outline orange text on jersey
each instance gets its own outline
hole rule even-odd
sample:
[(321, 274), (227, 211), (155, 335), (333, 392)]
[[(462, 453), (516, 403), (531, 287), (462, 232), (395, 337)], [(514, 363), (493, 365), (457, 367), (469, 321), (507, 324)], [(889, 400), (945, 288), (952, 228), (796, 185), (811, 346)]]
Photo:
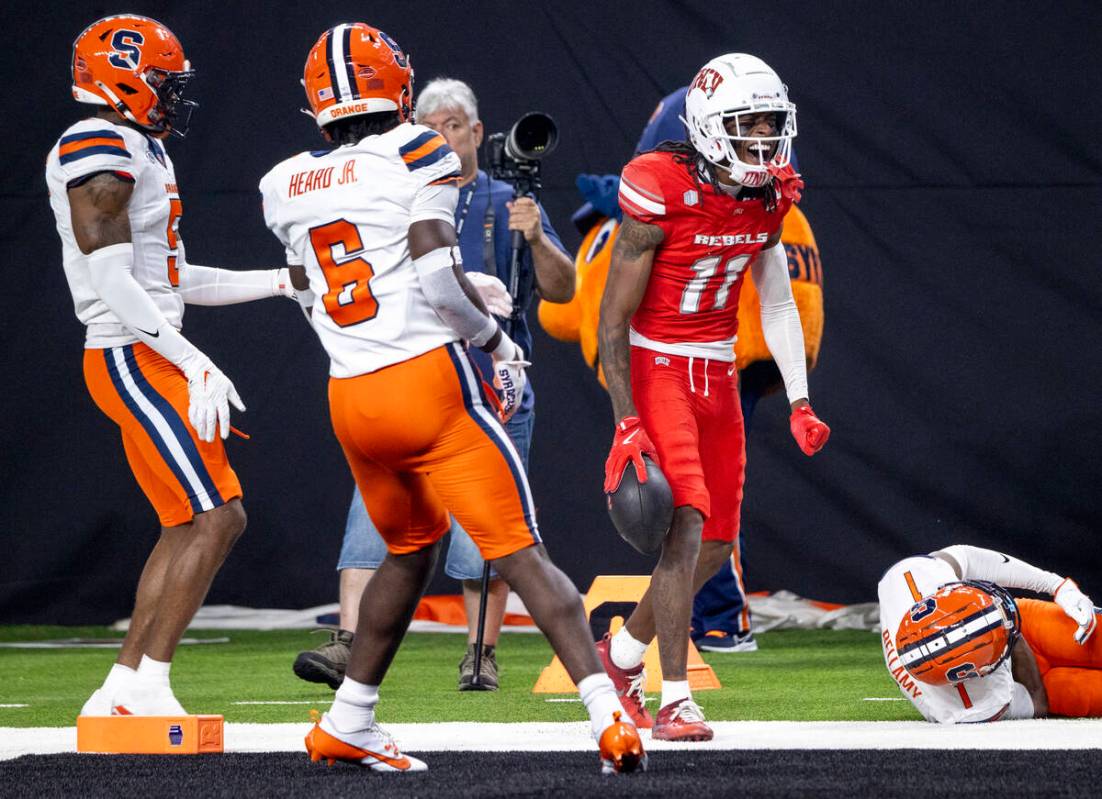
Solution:
[(177, 184), (173, 183), (165, 183), (165, 189), (168, 194), (178, 195), (178, 188)]
[[(333, 177), (336, 166), (329, 166), (324, 168), (301, 171), (292, 175), (288, 185), (288, 198), (293, 197), (320, 189), (326, 189), (333, 185)], [(345, 162), (342, 167), (340, 175), (336, 182), (339, 186), (356, 181), (355, 168), (356, 161), (352, 159)]]

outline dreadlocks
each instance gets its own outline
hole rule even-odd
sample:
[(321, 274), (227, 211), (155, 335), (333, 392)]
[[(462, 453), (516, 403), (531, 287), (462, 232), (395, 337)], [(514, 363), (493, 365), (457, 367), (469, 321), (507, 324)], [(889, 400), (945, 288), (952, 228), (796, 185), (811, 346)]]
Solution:
[[(687, 167), (698, 187), (702, 186), (702, 180), (718, 191), (724, 191), (718, 178), (717, 167), (701, 155), (691, 143), (684, 141), (672, 141), (666, 140), (657, 145), (652, 152), (667, 152), (673, 154), (675, 162)], [(754, 189), (747, 187), (740, 188), (738, 192), (740, 199), (760, 198), (767, 212), (772, 213), (776, 208), (777, 193), (771, 180), (766, 186)]]

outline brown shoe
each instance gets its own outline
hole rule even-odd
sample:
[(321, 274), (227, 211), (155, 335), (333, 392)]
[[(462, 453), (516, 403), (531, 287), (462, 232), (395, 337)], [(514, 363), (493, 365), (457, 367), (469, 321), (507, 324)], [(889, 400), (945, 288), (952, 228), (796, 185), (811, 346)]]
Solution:
[(471, 643), (459, 665), (458, 691), (495, 691), (499, 689), (498, 667), (496, 659), (494, 646), (484, 646), (480, 666), (480, 676), (477, 685), (474, 680), (474, 665), (476, 649), (476, 645)]
[(346, 630), (330, 631), (330, 640), (311, 650), (299, 653), (293, 665), (293, 671), (301, 679), (310, 682), (327, 684), (331, 689), (337, 689), (343, 680), (351, 650), (354, 634)]

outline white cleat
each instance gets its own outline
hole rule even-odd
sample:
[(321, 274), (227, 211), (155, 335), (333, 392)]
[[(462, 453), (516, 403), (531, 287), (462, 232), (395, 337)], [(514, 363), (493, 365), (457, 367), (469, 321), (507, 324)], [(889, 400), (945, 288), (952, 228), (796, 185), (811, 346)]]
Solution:
[(339, 731), (333, 726), (327, 714), (323, 714), (320, 722), (313, 727), (305, 738), (306, 747), (312, 761), (317, 762), (324, 760), (331, 766), (338, 760), (363, 766), (377, 772), (418, 772), (427, 771), (427, 764), (421, 760), (402, 754), (393, 738), (376, 723), (363, 730), (346, 733)]
[(133, 686), (118, 690), (113, 694), (110, 704), (110, 715), (161, 716), (184, 716), (189, 715), (175, 697), (169, 685), (152, 687), (144, 686)]

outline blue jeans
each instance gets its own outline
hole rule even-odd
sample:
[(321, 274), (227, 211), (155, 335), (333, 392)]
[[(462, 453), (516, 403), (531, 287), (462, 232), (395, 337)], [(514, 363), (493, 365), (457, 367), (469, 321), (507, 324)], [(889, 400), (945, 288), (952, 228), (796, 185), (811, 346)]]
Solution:
[[(348, 515), (342, 547), (337, 567), (338, 571), (349, 568), (368, 569), (377, 569), (387, 554), (386, 544), (368, 515), (361, 495), (357, 487), (354, 493)], [(481, 580), (484, 562), (475, 543), (453, 516), (451, 520), (450, 537), (445, 564), (445, 573), (454, 579), (463, 580)], [(534, 422), (534, 411), (520, 410), (504, 427), (517, 449), (526, 470)]]

